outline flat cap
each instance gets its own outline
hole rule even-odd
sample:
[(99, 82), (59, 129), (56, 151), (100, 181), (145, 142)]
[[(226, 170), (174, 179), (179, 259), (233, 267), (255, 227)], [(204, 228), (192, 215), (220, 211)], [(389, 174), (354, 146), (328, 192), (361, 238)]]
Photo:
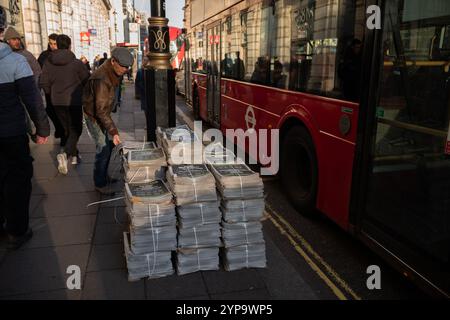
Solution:
[(127, 67), (129, 67), (133, 65), (134, 60), (133, 56), (128, 49), (121, 47), (117, 47), (113, 49), (111, 54), (114, 59), (121, 65)]
[(17, 31), (16, 29), (12, 27), (8, 27), (8, 29), (6, 29), (4, 36), (4, 41), (7, 41), (11, 39), (15, 39), (16, 38), (21, 39), (22, 37)]

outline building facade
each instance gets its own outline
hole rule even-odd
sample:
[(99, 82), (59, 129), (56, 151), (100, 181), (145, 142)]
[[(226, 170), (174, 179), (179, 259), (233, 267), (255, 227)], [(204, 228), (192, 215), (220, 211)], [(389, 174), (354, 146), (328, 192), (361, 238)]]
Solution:
[(72, 40), (72, 50), (78, 58), (82, 55), (87, 57), (91, 63), (96, 55), (105, 52), (109, 53), (112, 43), (110, 25), (110, 11), (112, 7), (109, 0), (0, 0), (0, 6), (6, 9), (8, 26), (13, 26), (23, 35), (28, 50), (37, 56), (41, 52), (47, 48), (48, 39), (48, 35), (52, 33), (67, 34)]

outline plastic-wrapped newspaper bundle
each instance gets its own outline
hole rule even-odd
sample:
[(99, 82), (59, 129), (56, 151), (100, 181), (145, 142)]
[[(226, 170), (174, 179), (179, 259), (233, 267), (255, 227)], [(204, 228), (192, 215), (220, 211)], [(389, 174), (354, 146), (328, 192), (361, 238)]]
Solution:
[(163, 128), (158, 127), (156, 132), (158, 145), (162, 147), (166, 153), (167, 157), (167, 161), (170, 165), (175, 164), (198, 164), (203, 162), (203, 145), (200, 138), (188, 126), (184, 125), (173, 128), (161, 129)]
[(224, 267), (226, 271), (232, 271), (241, 269), (246, 268), (265, 268), (267, 265), (266, 256), (266, 252), (265, 243), (256, 243), (254, 244), (244, 245), (227, 248), (223, 249), (224, 257), (223, 259), (224, 263)]
[(219, 141), (218, 143), (212, 143), (205, 147), (204, 151), (204, 155), (205, 163), (210, 165), (217, 164), (242, 164), (245, 162), (241, 159), (236, 157), (236, 155), (230, 150), (224, 147)]
[(139, 275), (153, 277), (158, 277), (173, 273), (171, 257), (171, 251), (176, 250), (177, 244), (176, 217), (172, 194), (162, 180), (156, 180), (149, 183), (141, 184), (125, 184), (125, 200), (131, 223), (129, 237), (125, 246), (125, 250), (127, 257), (127, 262), (130, 278), (136, 279)]
[(217, 187), (219, 191), (224, 199), (244, 199), (263, 198), (264, 194), (264, 186), (259, 174), (253, 171), (245, 164), (214, 164), (210, 165), (211, 171), (215, 177), (217, 182)]
[(167, 180), (171, 189), (175, 193), (176, 204), (180, 206), (191, 203), (205, 202), (212, 201), (217, 201), (216, 185), (214, 177), (210, 172), (206, 166), (207, 165), (179, 165), (169, 166), (167, 173)]
[(123, 164), (125, 173), (125, 181), (128, 183), (144, 183), (152, 181), (156, 179), (164, 179), (165, 172), (167, 164), (164, 152), (162, 148), (153, 148), (155, 149), (139, 150), (130, 150), (127, 155), (126, 160)]
[(224, 199), (221, 201), (221, 205), (220, 209), (223, 215), (223, 221), (230, 223), (239, 222), (258, 221), (263, 218), (263, 215), (265, 207), (265, 203), (264, 198), (259, 198), (257, 199), (238, 199), (228, 200)]
[(201, 271), (219, 270), (219, 259), (218, 248), (198, 248), (196, 249), (179, 249), (177, 255), (176, 261), (177, 269), (177, 273), (180, 275)]
[(151, 150), (156, 148), (156, 146), (154, 142), (149, 142), (129, 141), (124, 141), (122, 145), (122, 152), (125, 157), (126, 157), (130, 150)]
[(201, 225), (198, 225), (191, 228), (179, 228), (178, 239), (178, 248), (189, 248), (212, 247), (216, 247), (216, 254), (218, 253), (217, 248), (221, 245), (220, 236), (221, 236), (220, 229), (220, 225), (216, 224), (205, 224)]
[(125, 184), (125, 194), (127, 198), (132, 209), (146, 207), (147, 204), (168, 204), (172, 203), (173, 195), (162, 180), (155, 180), (149, 183), (137, 184)]
[(175, 127), (169, 128), (164, 128), (158, 127), (156, 130), (156, 134), (157, 144), (159, 147), (163, 147), (163, 139), (167, 139), (171, 140), (174, 135), (174, 139), (180, 135), (185, 134), (186, 131), (190, 132), (191, 131), (192, 131), (188, 125), (184, 124), (185, 125), (180, 125)]
[(138, 254), (143, 254), (156, 252), (163, 251), (169, 251), (176, 250), (177, 245), (176, 232), (176, 227), (173, 225), (169, 225), (167, 226), (154, 227), (149, 228), (135, 227), (130, 228), (130, 247), (133, 253)]
[(171, 225), (176, 226), (176, 216), (175, 207), (173, 203), (163, 204), (157, 204), (135, 203), (134, 209), (127, 197), (125, 200), (127, 207), (127, 213), (129, 214), (131, 227), (139, 228), (147, 228), (164, 226)]
[(255, 222), (248, 222), (230, 223), (222, 222), (222, 237), (226, 248), (235, 246), (246, 245), (254, 243), (264, 243), (263, 233), (262, 226), (261, 222), (257, 221)]
[(137, 254), (131, 251), (129, 234), (125, 232), (124, 235), (124, 240), (125, 254), (128, 270), (128, 281), (136, 281), (146, 277), (151, 278), (158, 278), (167, 276), (173, 274), (174, 272), (171, 256), (171, 251), (159, 251), (143, 254)]
[(225, 246), (223, 250), (223, 256), (224, 266), (227, 271), (230, 271), (245, 268), (266, 268), (266, 262), (265, 243), (263, 235), (261, 222), (257, 221), (257, 222), (222, 223), (222, 236)]
[(178, 223), (180, 228), (191, 228), (197, 225), (210, 224), (214, 224), (219, 225), (222, 218), (222, 214), (219, 209), (219, 206), (217, 200), (212, 202), (203, 202), (184, 205), (177, 208), (178, 218)]

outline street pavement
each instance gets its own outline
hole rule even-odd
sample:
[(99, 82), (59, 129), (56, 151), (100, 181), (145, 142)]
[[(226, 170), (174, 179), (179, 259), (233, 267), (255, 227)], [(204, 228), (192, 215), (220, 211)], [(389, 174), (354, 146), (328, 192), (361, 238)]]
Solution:
[[(95, 147), (85, 129), (79, 143), (82, 161), (77, 167), (70, 166), (68, 176), (63, 176), (57, 172), (56, 155), (59, 151), (58, 141), (52, 138), (47, 145), (41, 146), (30, 144), (34, 162), (33, 189), (30, 206), (30, 223), (35, 235), (22, 249), (9, 253), (5, 249), (5, 239), (0, 239), (0, 299), (111, 299), (152, 300), (243, 299), (247, 300), (286, 299), (337, 299), (328, 286), (316, 284), (306, 277), (317, 277), (315, 273), (298, 271), (308, 269), (307, 263), (303, 260), (292, 263), (292, 256), (282, 253), (287, 241), (279, 245), (280, 240), (266, 234), (273, 225), (268, 219), (263, 224), (265, 235), (268, 266), (264, 269), (248, 269), (230, 272), (218, 271), (198, 272), (182, 276), (174, 275), (158, 279), (145, 279), (135, 282), (128, 282), (122, 236), (127, 219), (122, 200), (89, 207), (88, 204), (104, 199), (95, 191), (92, 178)], [(122, 106), (114, 117), (119, 128), (122, 140), (142, 141), (145, 135), (145, 119), (138, 100), (134, 100), (134, 87), (127, 83)], [(81, 290), (68, 290), (66, 283), (70, 275), (66, 270), (71, 265), (79, 266), (82, 275)], [(116, 158), (110, 165), (110, 175), (120, 176), (119, 163)], [(184, 121), (182, 114), (178, 118), (179, 123)]]

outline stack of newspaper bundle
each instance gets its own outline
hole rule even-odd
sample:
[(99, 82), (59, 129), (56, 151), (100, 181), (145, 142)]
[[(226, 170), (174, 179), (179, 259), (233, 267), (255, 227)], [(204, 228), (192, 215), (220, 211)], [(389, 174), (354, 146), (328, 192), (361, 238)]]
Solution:
[(167, 164), (164, 152), (162, 148), (152, 148), (154, 149), (138, 150), (130, 150), (127, 154), (126, 161), (123, 163), (125, 175), (125, 182), (130, 183), (145, 183), (150, 182), (156, 179), (164, 179), (165, 172)]
[(221, 195), (222, 229), (222, 238), (225, 248), (222, 253), (223, 253), (224, 268), (229, 271), (244, 268), (261, 268), (266, 266), (265, 244), (263, 234), (261, 220), (264, 210), (264, 189), (262, 180), (258, 174), (254, 172), (246, 165), (242, 163), (236, 164), (211, 164), (210, 166), (217, 182), (217, 187)]
[(158, 127), (156, 132), (158, 145), (163, 148), (166, 153), (167, 161), (170, 165), (175, 164), (198, 164), (203, 162), (203, 145), (200, 138), (186, 125), (164, 129)]
[(216, 190), (216, 185), (214, 177), (205, 165), (201, 165), (177, 165), (169, 166), (167, 173), (167, 180), (175, 196), (177, 206), (178, 220), (178, 254), (176, 263), (178, 274), (184, 274), (204, 270), (219, 270), (219, 248), (221, 244), (220, 238), (221, 234), (220, 229), (221, 213), (220, 213)]
[(130, 232), (123, 236), (128, 240), (125, 243), (125, 251), (129, 273), (129, 279), (133, 280), (145, 277), (153, 278), (173, 274), (173, 268), (171, 258), (171, 251), (176, 249), (176, 218), (175, 208), (172, 199), (172, 194), (164, 183), (160, 180), (156, 180), (149, 183), (143, 184), (125, 184), (125, 200), (130, 220)]

